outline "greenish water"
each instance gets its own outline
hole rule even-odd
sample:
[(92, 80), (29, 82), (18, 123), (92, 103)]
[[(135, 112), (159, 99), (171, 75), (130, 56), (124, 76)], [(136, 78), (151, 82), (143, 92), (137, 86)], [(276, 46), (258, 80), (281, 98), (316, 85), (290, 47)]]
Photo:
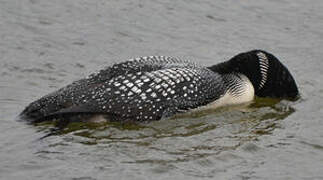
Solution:
[[(85, 138), (85, 144), (97, 144), (97, 141), (106, 140), (134, 140), (143, 139), (151, 137), (151, 138), (180, 137), (192, 136), (214, 130), (215, 128), (225, 129), (233, 134), (248, 134), (247, 139), (253, 137), (264, 134), (269, 134), (276, 126), (276, 121), (283, 119), (295, 111), (294, 109), (287, 104), (287, 102), (273, 99), (260, 99), (260, 98), (250, 105), (238, 106), (233, 106), (216, 109), (212, 109), (201, 111), (180, 114), (172, 118), (148, 123), (121, 123), (115, 122), (93, 123), (71, 123), (62, 129), (56, 129), (56, 123), (46, 122), (37, 125), (40, 131), (48, 132), (48, 134), (42, 138), (54, 135), (58, 135), (71, 134)], [(234, 130), (231, 126), (235, 126)]]
[[(239, 1), (234, 0), (198, 1), (117, 1), (95, 0), (91, 1), (35, 0), (0, 0), (0, 175), (0, 179), (69, 179), (73, 180), (96, 179), (286, 179), (323, 179), (323, 84), (322, 80), (323, 60), (323, 1), (284, 0), (267, 1), (263, 0)], [(185, 58), (206, 65), (212, 65), (226, 60), (239, 53), (252, 49), (263, 49), (273, 53), (286, 65), (294, 76), (301, 92), (301, 98), (296, 101), (265, 99), (257, 99), (254, 103), (247, 106), (239, 106), (195, 112), (179, 115), (173, 118), (144, 124), (103, 123), (99, 124), (83, 123), (73, 123), (49, 136), (55, 124), (46, 123), (33, 126), (16, 120), (17, 115), (31, 102), (40, 97), (106, 66), (134, 57), (152, 55), (165, 55)]]

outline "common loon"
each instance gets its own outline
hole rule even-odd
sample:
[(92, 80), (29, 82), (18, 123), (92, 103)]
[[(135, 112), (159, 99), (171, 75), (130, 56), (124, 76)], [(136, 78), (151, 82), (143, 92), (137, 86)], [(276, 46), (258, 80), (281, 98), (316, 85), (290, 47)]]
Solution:
[(152, 56), (136, 58), (120, 63), (115, 64), (85, 78), (77, 81), (43, 97), (36, 101), (28, 105), (20, 115), (29, 122), (34, 123), (50, 120), (60, 117), (67, 117), (83, 115), (102, 115), (106, 118), (112, 121), (151, 121), (173, 116), (177, 113), (186, 111), (209, 105), (216, 107), (226, 105), (243, 103), (252, 101), (255, 96), (262, 97), (285, 98), (296, 98), (299, 94), (295, 81), (286, 67), (273, 55), (262, 50), (253, 50), (248, 52), (240, 53), (229, 60), (209, 67), (205, 67), (192, 62), (172, 57), (160, 56)]

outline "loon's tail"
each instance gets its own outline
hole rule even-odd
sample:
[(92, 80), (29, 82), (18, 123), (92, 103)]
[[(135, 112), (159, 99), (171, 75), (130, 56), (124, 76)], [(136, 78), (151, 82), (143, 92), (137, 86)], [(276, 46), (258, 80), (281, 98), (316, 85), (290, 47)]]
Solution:
[(19, 118), (25, 120), (29, 123), (37, 123), (45, 121), (50, 121), (58, 117), (64, 117), (70, 116), (77, 113), (86, 114), (86, 113), (91, 114), (98, 112), (95, 109), (90, 107), (90, 103), (82, 104), (78, 102), (73, 101), (70, 95), (62, 90), (58, 90), (39, 99), (31, 103), (20, 113)]
[(20, 113), (19, 118), (23, 120), (25, 120), (29, 123), (37, 123), (45, 121), (49, 121), (53, 119), (55, 117), (52, 115), (63, 109), (68, 108), (68, 103), (63, 103), (58, 101), (60, 100), (50, 96), (47, 96), (31, 103)]
[(64, 101), (64, 103), (60, 102), (59, 99), (53, 99), (48, 96), (40, 99), (32, 103), (23, 110), (19, 117), (19, 118), (27, 121), (28, 123), (33, 124), (40, 123), (46, 121), (51, 121), (56, 120), (58, 126), (64, 126), (71, 122), (94, 122), (113, 121), (131, 122), (134, 119), (130, 117), (124, 117), (117, 114), (105, 112), (100, 109), (102, 108), (96, 108), (95, 102), (90, 102), (83, 104), (72, 104), (74, 103)]

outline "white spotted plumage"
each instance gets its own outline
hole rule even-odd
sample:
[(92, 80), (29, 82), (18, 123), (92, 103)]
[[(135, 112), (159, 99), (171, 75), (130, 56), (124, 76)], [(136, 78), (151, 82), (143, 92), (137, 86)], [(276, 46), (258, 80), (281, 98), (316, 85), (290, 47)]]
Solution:
[[(53, 112), (59, 112), (63, 104), (73, 104), (69, 107), (66, 107), (65, 112), (71, 108), (75, 113), (75, 108), (81, 109), (90, 108), (86, 111), (110, 115), (116, 118), (123, 120), (131, 119), (139, 121), (156, 120), (173, 115), (176, 113), (185, 111), (210, 104), (229, 94), (232, 101), (241, 103), (252, 99), (254, 94), (249, 84), (237, 83), (237, 79), (217, 73), (208, 68), (197, 65), (197, 64), (171, 57), (163, 56), (147, 56), (131, 59), (131, 60), (116, 64), (77, 82), (53, 95), (60, 96), (54, 103), (53, 108), (43, 112), (44, 116), (48, 115)], [(264, 53), (258, 53), (261, 76), (259, 87), (262, 88), (265, 84), (267, 80), (267, 74), (269, 65), (267, 57)], [(241, 81), (246, 83), (248, 78), (241, 76)]]

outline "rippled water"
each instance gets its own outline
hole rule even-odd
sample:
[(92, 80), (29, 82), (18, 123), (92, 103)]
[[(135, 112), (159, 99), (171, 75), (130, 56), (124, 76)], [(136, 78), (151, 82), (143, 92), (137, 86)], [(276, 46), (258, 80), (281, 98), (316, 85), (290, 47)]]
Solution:
[[(169, 1), (118, 1), (94, 0), (90, 1), (38, 0), (0, 0), (0, 175), (1, 179), (167, 179), (323, 179), (323, 84), (322, 80), (323, 60), (323, 2), (318, 0), (307, 1), (291, 0), (210, 1)], [(187, 58), (206, 65), (211, 65), (226, 60), (240, 52), (256, 48), (264, 49), (276, 55), (290, 70), (298, 83), (302, 97), (294, 102), (285, 100), (257, 99), (252, 105), (226, 108), (186, 114), (172, 118), (146, 124), (123, 124), (113, 123), (97, 124), (75, 123), (51, 136), (44, 137), (52, 132), (53, 124), (46, 123), (35, 126), (16, 121), (16, 116), (30, 102), (44, 95), (105, 66), (133, 57), (149, 55), (165, 55)]]

